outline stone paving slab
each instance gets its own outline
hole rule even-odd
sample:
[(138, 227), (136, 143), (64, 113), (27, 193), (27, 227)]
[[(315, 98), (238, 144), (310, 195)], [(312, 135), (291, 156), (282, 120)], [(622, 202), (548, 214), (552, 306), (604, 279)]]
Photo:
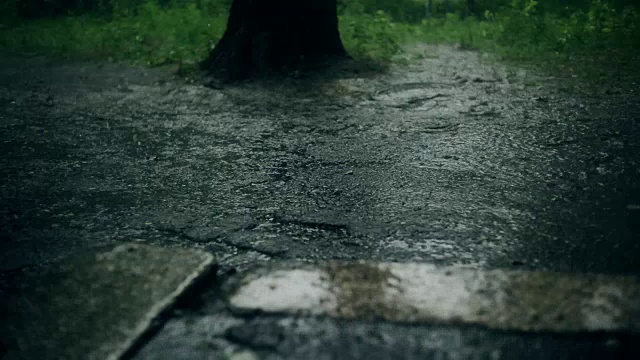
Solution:
[(324, 315), (344, 319), (376, 319), (404, 323), (457, 324), (473, 324), (501, 330), (562, 332), (615, 332), (640, 333), (640, 279), (633, 276), (618, 276), (545, 272), (485, 271), (436, 267), (424, 264), (372, 263), (353, 263), (259, 271), (247, 275), (230, 297), (230, 308), (237, 313), (263, 313)]
[(171, 319), (154, 339), (135, 355), (134, 360), (248, 360), (298, 360), (302, 359), (323, 360), (359, 359), (374, 360), (531, 360), (551, 359), (556, 360), (600, 360), (604, 359), (633, 360), (640, 359), (640, 337), (616, 333), (591, 333), (569, 334), (520, 332), (493, 330), (477, 326), (406, 324), (376, 321), (347, 320), (327, 317), (262, 314), (255, 316), (235, 316), (225, 313), (204, 315), (200, 313)]
[(201, 251), (176, 248), (165, 248), (136, 244), (124, 244), (107, 251), (86, 254), (66, 262), (59, 268), (30, 281), (15, 293), (2, 300), (8, 307), (8, 318), (0, 323), (0, 336), (9, 349), (8, 359), (118, 359), (125, 355), (152, 326), (157, 319), (175, 303), (179, 296), (200, 280), (207, 279), (215, 273), (215, 263), (212, 255)]

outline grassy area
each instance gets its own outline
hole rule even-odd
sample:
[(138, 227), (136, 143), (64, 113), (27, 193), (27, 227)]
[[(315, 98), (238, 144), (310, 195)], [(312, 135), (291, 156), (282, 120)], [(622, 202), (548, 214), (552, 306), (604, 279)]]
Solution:
[[(194, 3), (167, 7), (150, 0), (133, 9), (116, 10), (108, 16), (93, 13), (24, 21), (8, 21), (0, 30), (0, 48), (15, 51), (69, 57), (110, 59), (150, 65), (157, 65), (173, 63), (193, 64), (203, 59), (221, 37), (225, 29), (227, 18), (226, 11), (212, 11)], [(351, 54), (358, 58), (384, 63), (400, 51), (401, 36), (392, 19), (381, 10), (372, 14), (345, 14), (340, 16), (340, 29), (344, 43)]]
[(172, 63), (194, 63), (204, 58), (224, 32), (226, 24), (226, 14), (222, 13), (214, 14), (205, 12), (195, 4), (166, 8), (161, 7), (157, 2), (149, 1), (132, 10), (126, 9), (115, 11), (109, 16), (94, 14), (61, 17), (50, 19), (40, 19), (17, 22), (0, 31), (0, 47), (16, 51), (37, 53), (57, 56), (110, 59), (150, 65), (158, 65)]
[[(492, 52), (508, 59), (540, 62), (555, 59), (563, 61), (571, 57), (599, 58), (604, 54), (615, 54), (620, 57), (635, 56), (640, 45), (640, 13), (623, 0), (564, 1), (506, 0), (486, 1), (476, 0), (471, 10), (467, 0), (434, 0), (430, 13), (423, 0), (339, 0), (340, 28), (345, 46), (354, 57), (380, 63), (389, 63), (401, 50), (402, 42), (421, 41), (432, 43), (458, 43), (463, 47)], [(25, 20), (17, 18), (15, 2), (28, 0), (9, 0), (0, 9), (0, 49), (59, 56), (110, 59), (150, 65), (178, 63), (194, 64), (203, 59), (221, 36), (225, 28), (229, 0), (131, 0), (75, 1), (86, 6), (68, 15)]]
[(560, 76), (590, 78), (598, 82), (597, 78), (608, 77), (612, 72), (638, 73), (634, 66), (640, 59), (640, 11), (632, 6), (622, 6), (614, 7), (611, 2), (602, 0), (582, 1), (586, 5), (580, 8), (544, 6), (545, 1), (523, 0), (512, 0), (508, 5), (493, 11), (485, 11), (483, 15), (463, 18), (457, 14), (451, 14), (422, 21), (417, 34), (414, 38), (431, 43), (456, 43), (465, 48), (476, 49), (492, 53), (505, 60), (542, 66)]

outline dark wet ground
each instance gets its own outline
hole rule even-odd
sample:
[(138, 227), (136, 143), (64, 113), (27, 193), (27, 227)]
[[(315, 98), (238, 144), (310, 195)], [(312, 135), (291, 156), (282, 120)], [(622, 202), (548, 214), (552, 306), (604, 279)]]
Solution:
[(426, 58), (385, 75), (342, 78), (308, 83), (294, 80), (258, 85), (243, 84), (218, 90), (180, 82), (165, 72), (110, 64), (58, 63), (40, 59), (0, 58), (0, 264), (2, 287), (11, 289), (24, 274), (35, 273), (83, 248), (128, 241), (202, 248), (215, 253), (223, 272), (269, 262), (366, 259), (404, 262), (411, 261), (477, 268), (509, 268), (608, 273), (640, 273), (640, 166), (640, 83), (634, 75), (617, 74), (585, 83), (491, 62), (478, 54), (445, 47), (425, 47)]
[(533, 269), (619, 273), (636, 273), (640, 270), (638, 234), (640, 223), (640, 194), (638, 181), (639, 84), (612, 82), (580, 95), (562, 90), (563, 83), (530, 72), (481, 61), (478, 54), (444, 48), (427, 48), (430, 57), (385, 76), (331, 80), (306, 86), (286, 80), (284, 84), (247, 85), (217, 90), (179, 83), (163, 72), (128, 68), (119, 65), (57, 64), (38, 59), (4, 59), (0, 73), (1, 162), (2, 270), (40, 266), (84, 247), (127, 240), (182, 244), (210, 249), (226, 266), (241, 266), (269, 260), (368, 259), (427, 262), (490, 268), (520, 266)]
[(417, 359), (510, 359), (636, 359), (639, 353), (633, 341), (638, 339), (600, 334), (579, 337), (549, 334), (525, 334), (490, 331), (480, 328), (460, 328), (427, 325), (409, 326), (367, 321), (336, 321), (331, 319), (295, 317), (257, 317), (253, 319), (241, 319), (218, 315), (188, 318), (187, 322), (172, 321), (137, 355), (136, 360), (165, 359), (231, 359), (236, 360), (273, 359)]

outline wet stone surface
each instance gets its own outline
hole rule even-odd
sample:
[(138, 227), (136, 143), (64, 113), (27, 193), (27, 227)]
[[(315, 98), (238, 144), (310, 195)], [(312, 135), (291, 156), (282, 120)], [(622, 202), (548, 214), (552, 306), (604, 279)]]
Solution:
[(491, 331), (480, 328), (419, 325), (410, 326), (368, 321), (337, 321), (333, 319), (309, 317), (255, 316), (250, 319), (234, 318), (227, 315), (218, 314), (208, 316), (188, 317), (186, 321), (168, 323), (162, 332), (137, 354), (135, 360), (184, 359), (355, 359), (558, 359), (636, 359), (639, 354), (634, 345), (637, 338), (614, 335), (572, 335), (560, 336), (547, 334), (511, 333)]
[(0, 339), (8, 351), (7, 359), (120, 359), (123, 355), (131, 352), (144, 334), (148, 332), (158, 318), (172, 308), (182, 294), (199, 281), (213, 282), (215, 264), (211, 255), (201, 251), (174, 248), (172, 249), (135, 244), (125, 244), (95, 252), (85, 252), (72, 258), (62, 266), (50, 270), (42, 277), (23, 277), (15, 292), (3, 293), (0, 329)]
[[(241, 275), (228, 275), (220, 286), (202, 293), (197, 302), (204, 305), (179, 309), (163, 329), (136, 354), (134, 360), (183, 359), (479, 359), (636, 359), (640, 356), (638, 311), (639, 285), (637, 277), (509, 271), (481, 271), (456, 268), (442, 268), (426, 264), (332, 263), (317, 264), (281, 263), (273, 268), (263, 267)], [(486, 310), (475, 314), (471, 309), (479, 305)], [(600, 332), (601, 325), (613, 331)], [(617, 325), (609, 321), (614, 318), (620, 321)], [(550, 331), (531, 331), (538, 327)], [(561, 319), (556, 316), (564, 313), (567, 317)], [(393, 298), (394, 293), (405, 299)]]
[[(85, 247), (134, 239), (161, 244), (180, 244), (211, 249), (227, 267), (245, 268), (257, 262), (281, 259), (369, 259), (425, 262), (481, 268), (518, 266), (531, 269), (625, 273), (638, 273), (640, 205), (638, 186), (638, 84), (624, 78), (625, 89), (612, 95), (598, 89), (569, 92), (540, 74), (481, 60), (479, 54), (434, 46), (424, 51), (434, 55), (386, 75), (305, 81), (286, 80), (278, 84), (243, 84), (218, 90), (180, 83), (164, 72), (109, 65), (51, 63), (41, 59), (4, 59), (0, 73), (1, 195), (2, 271), (41, 266)], [(267, 250), (246, 245), (251, 238), (265, 238)]]
[[(595, 79), (600, 86), (586, 87), (530, 70), (514, 68), (482, 58), (481, 54), (444, 47), (425, 47), (430, 56), (377, 77), (352, 74), (347, 77), (311, 81), (285, 80), (275, 83), (241, 84), (217, 90), (180, 82), (166, 72), (111, 64), (59, 63), (43, 59), (0, 58), (0, 291), (12, 291), (21, 277), (40, 273), (82, 249), (134, 240), (162, 246), (175, 245), (206, 250), (216, 255), (222, 275), (280, 261), (359, 260), (410, 261), (478, 269), (508, 268), (578, 272), (633, 274), (640, 273), (640, 194), (638, 156), (640, 152), (638, 79), (632, 75)], [(178, 318), (172, 326), (182, 326), (184, 331), (201, 331)]]
[(590, 274), (574, 274), (551, 272), (530, 272), (497, 270), (487, 271), (441, 267), (426, 264), (406, 263), (359, 263), (334, 263), (288, 268), (261, 269), (244, 276), (227, 297), (230, 311), (239, 314), (257, 313), (301, 315), (323, 315), (341, 319), (375, 319), (399, 323), (424, 323), (478, 325), (494, 329), (510, 331), (527, 331), (567, 333), (612, 332), (640, 333), (640, 278), (629, 276), (610, 276)]

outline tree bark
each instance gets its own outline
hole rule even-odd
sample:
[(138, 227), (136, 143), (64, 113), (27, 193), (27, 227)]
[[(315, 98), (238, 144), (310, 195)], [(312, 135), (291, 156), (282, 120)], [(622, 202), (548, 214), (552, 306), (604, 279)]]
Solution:
[(227, 81), (245, 78), (258, 74), (296, 67), (304, 63), (314, 62), (331, 57), (348, 57), (339, 36), (336, 0), (233, 0), (231, 7), (226, 31), (209, 56), (202, 64), (203, 68), (216, 78)]

